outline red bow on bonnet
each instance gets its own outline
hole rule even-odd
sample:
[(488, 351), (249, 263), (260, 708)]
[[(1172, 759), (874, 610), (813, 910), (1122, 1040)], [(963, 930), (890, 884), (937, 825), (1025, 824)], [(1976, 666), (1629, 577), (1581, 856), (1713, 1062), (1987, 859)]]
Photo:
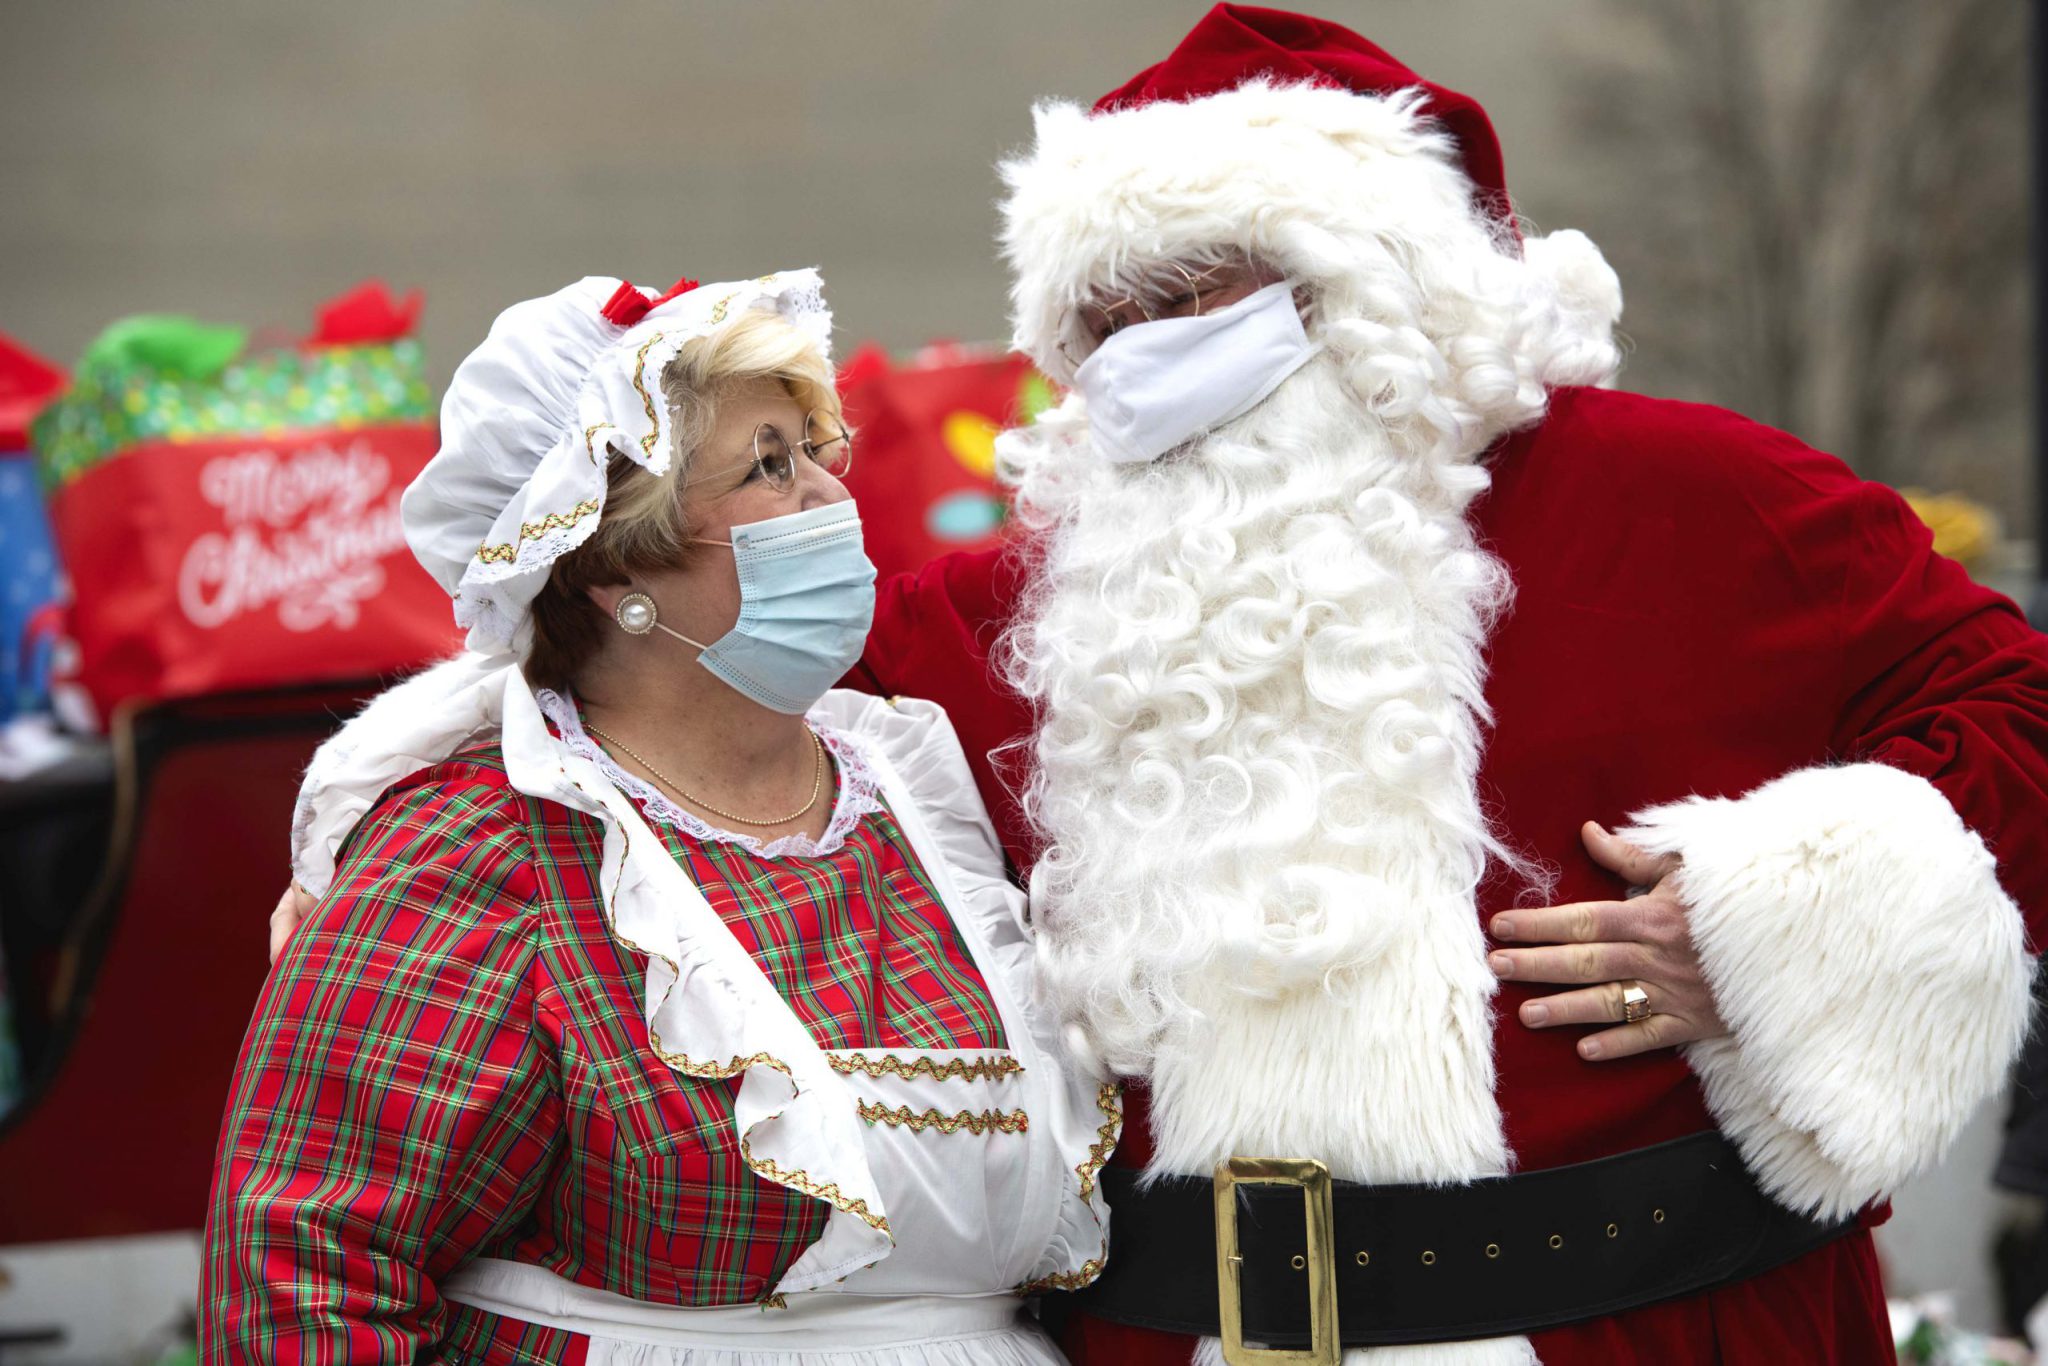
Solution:
[(641, 290), (627, 281), (623, 280), (601, 309), (602, 316), (619, 327), (630, 327), (638, 323), (653, 309), (699, 287), (700, 281), (684, 278), (678, 280), (666, 293), (650, 301)]

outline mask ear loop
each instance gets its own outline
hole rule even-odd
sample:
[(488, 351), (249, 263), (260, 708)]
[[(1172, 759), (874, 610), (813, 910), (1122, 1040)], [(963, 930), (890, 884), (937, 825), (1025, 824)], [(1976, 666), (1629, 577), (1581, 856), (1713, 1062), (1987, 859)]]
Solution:
[(711, 648), (659, 622), (657, 608), (650, 596), (638, 591), (623, 596), (616, 606), (614, 615), (619, 626), (630, 635), (643, 636), (656, 628), (702, 651)]

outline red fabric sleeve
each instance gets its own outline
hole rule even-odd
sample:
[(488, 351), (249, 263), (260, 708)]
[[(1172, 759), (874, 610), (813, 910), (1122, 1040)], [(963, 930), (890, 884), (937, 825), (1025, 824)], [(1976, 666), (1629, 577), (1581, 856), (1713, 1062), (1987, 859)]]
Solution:
[(200, 1338), (207, 1363), (407, 1363), (440, 1334), (446, 1314), (434, 1282), (505, 1234), (529, 1205), (561, 1131), (551, 1052), (533, 1023), (535, 877), (513, 795), (488, 771), (450, 780), (446, 766), (392, 795), (358, 828), (330, 893), (293, 937), (266, 984), (240, 1058), (223, 1130), (205, 1242)]
[(1013, 746), (1033, 729), (1030, 709), (1001, 679), (990, 661), (1000, 634), (1008, 624), (1028, 574), (1025, 545), (1014, 544), (985, 551), (956, 553), (933, 560), (914, 573), (895, 576), (880, 586), (874, 623), (862, 661), (841, 685), (886, 696), (910, 696), (932, 701), (943, 707), (959, 735), (981, 795), (1013, 867), (1028, 867), (1034, 852), (1015, 793), (1021, 788), (1023, 755)]
[(1019, 581), (1012, 549), (1001, 547), (983, 551), (957, 553), (936, 558), (915, 571), (893, 576), (879, 586), (874, 620), (863, 657), (841, 685), (884, 695), (916, 696), (945, 704), (948, 700), (929, 690), (934, 685), (967, 689), (969, 702), (986, 686), (982, 666), (1005, 620)]
[(2001, 883), (2025, 915), (2032, 944), (2048, 943), (2048, 638), (2030, 628), (2014, 603), (1972, 582), (1958, 565), (1933, 551), (1931, 534), (1898, 495), (1883, 486), (1865, 484), (1854, 503), (1840, 610), (1844, 698), (1834, 749), (1844, 758), (1874, 760), (1918, 774), (1933, 783), (1996, 856)]
[(2048, 644), (2007, 598), (1972, 581), (1959, 565), (1934, 551), (1932, 534), (1894, 490), (1858, 478), (1846, 465), (1790, 436), (1717, 409), (1584, 393), (1571, 402), (1596, 412), (1615, 409), (1632, 418), (1625, 447), (1635, 452), (1648, 435), (1677, 448), (1657, 474), (1685, 503), (1686, 521), (1714, 528), (1707, 538), (1688, 542), (1684, 553), (1715, 569), (1713, 576), (1687, 564), (1669, 567), (1675, 581), (1713, 583), (1718, 601), (1735, 603), (1751, 660), (1782, 661), (1813, 687), (1822, 733), (1814, 737), (1836, 761), (1879, 761), (1930, 780), (1997, 857), (2001, 883), (2021, 908), (2037, 945), (2048, 932), (2048, 696)]

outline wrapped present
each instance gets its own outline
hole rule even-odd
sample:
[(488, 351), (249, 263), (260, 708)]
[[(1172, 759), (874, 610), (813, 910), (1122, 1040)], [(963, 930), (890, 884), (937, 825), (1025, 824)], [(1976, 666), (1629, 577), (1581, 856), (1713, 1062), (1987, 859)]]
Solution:
[(36, 416), (66, 385), (63, 372), (0, 333), (0, 545), (6, 552), (0, 559), (0, 723), (46, 707), (49, 641), (40, 637), (38, 623), (48, 620), (58, 592), (58, 568), (52, 538), (30, 455), (29, 426)]
[(1050, 387), (1025, 358), (941, 343), (926, 348), (905, 365), (895, 366), (879, 348), (867, 345), (850, 357), (839, 378), (848, 422), (855, 430), (855, 464), (848, 483), (868, 510), (864, 534), (868, 552), (882, 574), (914, 569), (940, 553), (992, 546), (1003, 536), (1009, 502), (994, 478), (994, 440), (999, 431), (1028, 421), (1054, 400)]
[(300, 346), (250, 353), (243, 330), (174, 317), (137, 317), (115, 323), (87, 350), (64, 394), (34, 424), (34, 442), (71, 594), (62, 614), (70, 678), (100, 718), (124, 701), (364, 676), (410, 668), (446, 654), (458, 644), (445, 595), (415, 562), (399, 528), (398, 496), (437, 446), (432, 399), (413, 327), (419, 296), (397, 301), (372, 283), (326, 305), (316, 331)]

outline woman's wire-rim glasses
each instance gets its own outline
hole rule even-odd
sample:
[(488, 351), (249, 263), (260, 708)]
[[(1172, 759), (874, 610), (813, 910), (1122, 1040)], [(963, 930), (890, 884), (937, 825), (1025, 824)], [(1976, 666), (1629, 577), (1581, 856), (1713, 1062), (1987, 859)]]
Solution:
[[(755, 428), (751, 445), (752, 462), (763, 481), (777, 492), (787, 492), (794, 488), (797, 475), (796, 459), (799, 452), (834, 478), (843, 479), (850, 471), (852, 463), (852, 443), (843, 423), (824, 409), (813, 409), (805, 416), (805, 437), (793, 447), (775, 424), (764, 421)], [(694, 483), (717, 476), (705, 475), (684, 482)]]

